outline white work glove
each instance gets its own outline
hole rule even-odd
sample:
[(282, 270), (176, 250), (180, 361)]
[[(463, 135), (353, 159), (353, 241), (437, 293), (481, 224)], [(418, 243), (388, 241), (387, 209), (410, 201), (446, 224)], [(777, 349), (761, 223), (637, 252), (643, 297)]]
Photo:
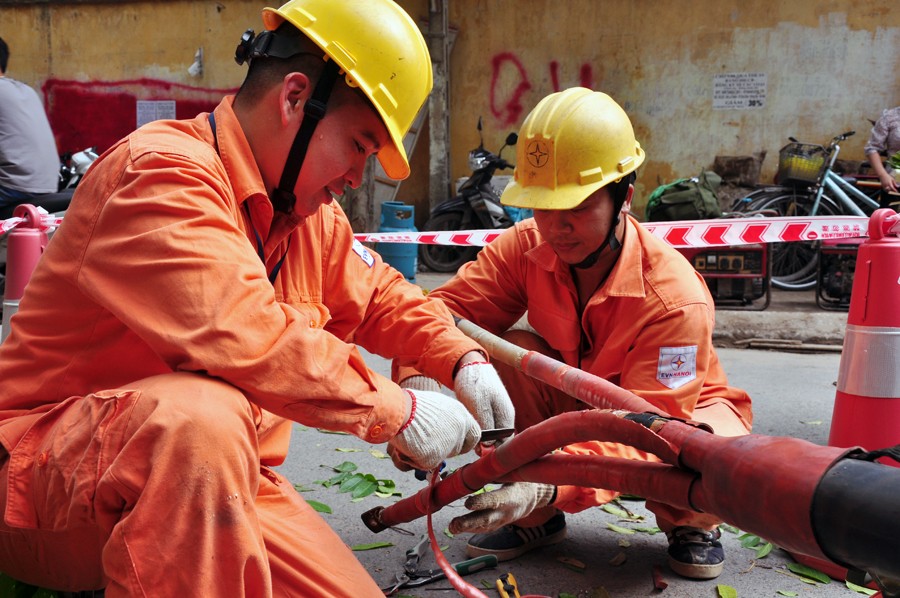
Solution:
[(400, 387), (406, 389), (439, 392), (441, 391), (441, 385), (438, 381), (423, 375), (414, 375), (405, 379), (400, 382)]
[(555, 497), (556, 489), (554, 485), (526, 482), (516, 482), (502, 485), (499, 489), (470, 496), (465, 502), (465, 507), (474, 512), (452, 519), (449, 525), (449, 531), (454, 534), (467, 532), (478, 533), (488, 532), (522, 519), (536, 509), (550, 504)]
[(469, 451), (479, 442), (481, 431), (477, 423), (464, 407), (450, 397), (438, 392), (406, 390), (413, 396), (413, 407), (408, 424), (404, 429), (388, 442), (388, 452), (397, 467), (402, 470), (417, 469), (428, 471), (435, 469), (447, 458)]
[(488, 363), (477, 362), (464, 365), (460, 367), (454, 380), (454, 391), (457, 397), (475, 418), (482, 429), (487, 430), (499, 428), (514, 428), (515, 414), (513, 404), (494, 367)]

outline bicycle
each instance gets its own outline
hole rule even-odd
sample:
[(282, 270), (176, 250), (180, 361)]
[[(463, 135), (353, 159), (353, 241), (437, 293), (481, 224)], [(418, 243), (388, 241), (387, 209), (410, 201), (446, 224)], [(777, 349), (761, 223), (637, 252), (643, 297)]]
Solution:
[[(833, 170), (840, 151), (840, 142), (854, 135), (856, 131), (848, 131), (834, 137), (826, 146), (802, 143), (793, 138), (779, 151), (778, 185), (763, 187), (742, 198), (737, 199), (731, 207), (731, 212), (803, 217), (845, 215), (868, 216), (879, 207), (880, 186), (873, 187), (868, 194), (855, 185), (856, 179), (847, 179)], [(787, 290), (806, 290), (816, 287), (820, 242), (793, 242), (772, 244), (772, 286)]]

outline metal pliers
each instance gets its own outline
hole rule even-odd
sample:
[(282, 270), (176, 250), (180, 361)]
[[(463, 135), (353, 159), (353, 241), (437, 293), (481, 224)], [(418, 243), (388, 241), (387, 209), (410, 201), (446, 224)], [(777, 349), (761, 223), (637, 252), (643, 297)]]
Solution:
[[(419, 564), (421, 559), (427, 551), (429, 543), (427, 536), (423, 536), (421, 540), (413, 547), (406, 551), (406, 560), (402, 572), (396, 574), (394, 583), (383, 588), (384, 596), (391, 596), (397, 593), (402, 588), (422, 586), (446, 577), (444, 571), (438, 567), (430, 569), (420, 569)], [(498, 566), (498, 558), (493, 555), (485, 555), (459, 562), (451, 565), (459, 575), (465, 575), (489, 568)]]

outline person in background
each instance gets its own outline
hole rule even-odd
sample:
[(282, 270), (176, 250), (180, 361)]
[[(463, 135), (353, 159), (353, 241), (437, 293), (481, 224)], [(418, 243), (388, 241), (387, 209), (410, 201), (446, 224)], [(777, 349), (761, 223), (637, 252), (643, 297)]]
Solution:
[[(264, 9), (265, 32), (244, 34), (235, 57), (250, 67), (239, 92), (195, 119), (154, 121), (105, 151), (80, 183), (68, 212), (32, 276), (0, 355), (0, 570), (15, 579), (62, 591), (105, 589), (105, 596), (376, 596), (382, 592), (342, 540), (274, 468), (286, 459), (293, 423), (354, 434), (371, 443), (386, 443), (401, 466), (431, 469), (478, 444), (481, 429), (513, 425), (511, 400), (477, 344), (457, 330), (449, 312), (357, 241), (335, 198), (360, 183), (367, 160), (376, 155), (388, 175), (398, 179), (410, 174), (402, 140), (432, 88), (431, 61), (418, 25), (392, 0), (291, 0), (278, 9)], [(442, 394), (405, 390), (368, 368), (356, 344), (384, 357), (403, 357), (456, 391), (457, 399)]]
[(6, 75), (10, 54), (8, 44), (0, 37), (0, 221), (12, 217), (15, 206), (24, 203), (30, 203), (52, 212), (65, 209), (72, 193), (58, 195), (60, 162), (55, 140), (45, 110), (37, 93), (29, 86)]
[(898, 183), (896, 179), (894, 170), (885, 166), (884, 159), (888, 160), (900, 151), (900, 105), (884, 111), (880, 118), (876, 121), (864, 149), (865, 154), (873, 170), (878, 177), (884, 194), (898, 192)]
[[(607, 94), (582, 88), (573, 88), (546, 96), (527, 117), (519, 132), (514, 179), (502, 193), (503, 205), (534, 209), (534, 216), (509, 228), (428, 297), (442, 301), (453, 313), (525, 349), (540, 352), (628, 389), (671, 416), (708, 423), (719, 435), (747, 435), (753, 418), (749, 395), (729, 385), (712, 344), (715, 305), (702, 278), (679, 252), (651, 235), (629, 214), (636, 170), (646, 158), (625, 111)], [(465, 506), (473, 512), (453, 519), (449, 528), (452, 533), (477, 532), (467, 541), (468, 556), (491, 554), (505, 561), (541, 546), (562, 541), (567, 533), (564, 512), (573, 513), (611, 501), (618, 493), (603, 489), (518, 482), (467, 498)], [(717, 517), (647, 502), (669, 540), (668, 561), (673, 571), (688, 578), (711, 579), (722, 573), (724, 560)], [(518, 432), (558, 414), (588, 408), (585, 404), (500, 362), (495, 365), (515, 405), (515, 427)], [(657, 459), (632, 447), (597, 441), (562, 447), (561, 452), (650, 460)], [(435, 383), (401, 361), (395, 361), (392, 375), (408, 388), (434, 388)], [(513, 327), (525, 313), (530, 330)]]

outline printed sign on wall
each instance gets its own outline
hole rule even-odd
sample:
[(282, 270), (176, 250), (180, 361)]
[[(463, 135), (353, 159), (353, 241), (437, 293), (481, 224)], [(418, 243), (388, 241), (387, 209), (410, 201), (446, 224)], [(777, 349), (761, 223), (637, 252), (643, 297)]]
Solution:
[(729, 73), (714, 75), (713, 86), (713, 110), (728, 110), (733, 109), (742, 110), (763, 108), (765, 105), (767, 89), (767, 74), (758, 72), (746, 72), (742, 73)]

